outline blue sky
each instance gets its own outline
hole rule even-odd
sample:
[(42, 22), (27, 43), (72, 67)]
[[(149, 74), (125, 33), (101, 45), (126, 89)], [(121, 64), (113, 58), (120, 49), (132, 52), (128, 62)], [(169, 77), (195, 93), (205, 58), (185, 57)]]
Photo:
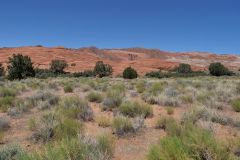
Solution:
[(231, 53), (240, 54), (240, 0), (0, 0), (0, 47), (10, 47), (36, 45), (40, 44), (46, 46), (57, 46), (59, 45), (72, 48), (77, 48), (89, 46), (96, 46), (100, 48), (119, 48), (136, 47), (157, 48), (162, 50), (175, 51), (205, 51), (217, 53)]

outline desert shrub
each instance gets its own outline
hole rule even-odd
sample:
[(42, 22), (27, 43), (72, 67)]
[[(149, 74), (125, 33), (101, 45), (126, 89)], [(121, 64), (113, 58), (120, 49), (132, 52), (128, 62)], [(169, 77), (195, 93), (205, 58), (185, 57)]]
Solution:
[(146, 85), (146, 82), (142, 80), (138, 81), (137, 80), (136, 87), (138, 93), (143, 93), (145, 89)]
[(77, 72), (73, 73), (73, 77), (95, 77), (96, 75), (97, 74), (93, 71), (91, 70), (87, 70), (82, 72)]
[(180, 64), (179, 65), (176, 69), (177, 72), (180, 73), (192, 73), (192, 70), (190, 65), (188, 64), (182, 64), (184, 63)]
[(7, 130), (10, 126), (10, 124), (9, 120), (5, 119), (7, 118), (0, 117), (0, 132), (3, 131)]
[(103, 102), (103, 108), (101, 109), (106, 110), (112, 110), (112, 109), (120, 106), (125, 95), (125, 86), (121, 84), (116, 84), (118, 85), (115, 85), (108, 89), (107, 92), (106, 97)]
[(97, 122), (99, 126), (103, 127), (107, 127), (111, 126), (111, 119), (109, 117), (105, 116), (101, 116), (97, 118)]
[(42, 69), (36, 68), (34, 69), (35, 71), (35, 76), (36, 78), (45, 79), (51, 77), (56, 77), (56, 74), (54, 73), (49, 69)]
[(134, 130), (132, 122), (127, 118), (123, 116), (118, 116), (114, 118), (113, 121), (113, 125), (112, 125), (114, 133), (119, 136), (123, 136), (129, 133), (135, 132), (134, 131)]
[(135, 102), (125, 101), (127, 102), (122, 103), (119, 108), (119, 111), (124, 115), (132, 117), (141, 116), (146, 117), (144, 118), (149, 117), (153, 115), (153, 108), (149, 105), (143, 102), (133, 101)]
[(63, 89), (64, 89), (64, 92), (67, 93), (72, 93), (73, 91), (73, 86), (69, 84), (66, 84)]
[(168, 115), (170, 115), (174, 114), (174, 109), (171, 107), (167, 107), (166, 110)]
[(237, 112), (240, 112), (240, 99), (234, 99), (231, 103), (232, 108)]
[(4, 76), (5, 75), (5, 71), (3, 66), (0, 62), (0, 77)]
[(123, 74), (123, 78), (128, 79), (134, 79), (138, 77), (137, 71), (131, 67), (128, 67), (124, 69)]
[(37, 125), (36, 121), (34, 117), (33, 117), (29, 119), (28, 122), (28, 128), (32, 131), (36, 130), (37, 129)]
[(54, 136), (54, 131), (58, 123), (58, 121), (55, 114), (51, 113), (50, 113), (43, 115), (37, 128), (34, 132), (32, 136), (33, 141), (38, 142), (40, 142), (45, 143), (50, 141)]
[(209, 67), (209, 71), (211, 75), (216, 76), (230, 75), (234, 74), (226, 68), (223, 64), (219, 63), (211, 63)]
[(33, 67), (33, 63), (31, 61), (30, 57), (21, 55), (22, 54), (16, 54), (18, 55), (13, 54), (13, 56), (9, 58), (8, 67), (8, 79), (12, 80), (17, 79), (24, 79), (28, 77), (33, 77), (35, 76), (35, 72)]
[(13, 104), (12, 105), (8, 110), (8, 115), (13, 116), (18, 116), (28, 111), (32, 108), (33, 108), (33, 104), (30, 100), (26, 99), (23, 100), (21, 99), (17, 101)]
[(11, 96), (8, 96), (4, 97), (0, 97), (0, 109), (1, 111), (6, 112), (14, 103), (16, 98)]
[(15, 97), (17, 93), (18, 92), (14, 89), (5, 87), (0, 87), (0, 97)]
[(76, 160), (87, 160), (85, 159), (94, 160), (111, 160), (113, 156), (114, 140), (111, 136), (107, 135), (103, 135), (96, 137), (98, 138), (93, 138), (86, 136), (80, 135), (79, 137), (73, 138), (66, 138), (62, 140), (59, 142), (50, 144), (45, 147), (44, 148), (42, 152), (31, 153), (27, 154), (27, 153), (23, 154), (20, 156), (20, 160), (26, 160), (26, 159), (30, 160), (34, 159), (41, 160), (63, 160), (67, 159)]
[(54, 74), (64, 73), (64, 69), (68, 66), (67, 62), (64, 60), (52, 60), (50, 66), (50, 68), (51, 72), (56, 73)]
[(95, 92), (91, 92), (87, 95), (87, 99), (91, 102), (101, 103), (103, 99), (103, 95), (102, 97), (101, 93)]
[(174, 119), (174, 118), (166, 116), (162, 116), (158, 118), (155, 125), (155, 128), (159, 129), (163, 129), (166, 130), (168, 125), (170, 125), (172, 123), (176, 123)]
[(155, 96), (159, 94), (163, 91), (164, 87), (162, 83), (160, 82), (153, 82), (149, 88), (148, 91), (150, 94)]
[(68, 118), (64, 118), (60, 119), (55, 129), (54, 130), (54, 139), (60, 140), (66, 138), (68, 138), (77, 137), (79, 133), (80, 134), (83, 133), (83, 124), (80, 122), (76, 120)]
[(91, 108), (85, 100), (81, 99), (80, 98), (76, 96), (71, 96), (73, 97), (65, 97), (61, 100), (60, 105), (60, 112), (67, 116), (67, 117), (71, 118), (75, 118), (80, 119), (84, 121), (88, 121), (93, 119), (93, 112)]
[(208, 131), (197, 127), (192, 125), (193, 124), (187, 124), (183, 126), (182, 125), (180, 132), (181, 133), (177, 135), (175, 134), (171, 134), (165, 137), (160, 140), (159, 144), (155, 145), (151, 148), (149, 153), (147, 157), (150, 160), (168, 159), (171, 160), (178, 159), (182, 160), (189, 159), (204, 159), (221, 160), (230, 159), (231, 155), (231, 154), (225, 145), (217, 141), (212, 134)]
[(97, 63), (96, 61), (96, 64), (94, 68), (94, 71), (98, 77), (102, 78), (103, 77), (112, 75), (113, 69), (112, 71), (112, 67), (108, 64), (104, 64), (102, 61), (98, 61)]
[(22, 150), (18, 145), (10, 144), (12, 145), (7, 145), (3, 147), (0, 148), (0, 160), (12, 160), (19, 159), (19, 155), (21, 155)]

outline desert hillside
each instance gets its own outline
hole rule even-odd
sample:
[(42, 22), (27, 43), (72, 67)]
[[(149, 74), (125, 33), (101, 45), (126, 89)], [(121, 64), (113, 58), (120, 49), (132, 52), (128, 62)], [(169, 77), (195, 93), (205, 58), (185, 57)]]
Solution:
[(214, 54), (203, 52), (180, 52), (176, 53), (163, 51), (154, 49), (135, 48), (121, 49), (98, 49), (94, 47), (76, 49), (72, 49), (61, 47), (53, 47), (49, 48), (45, 47), (38, 46), (34, 47), (29, 47), (7, 48), (0, 48), (0, 63), (7, 64), (8, 58), (13, 54), (19, 53), (30, 56), (35, 66), (41, 68), (48, 68), (51, 60), (56, 59), (63, 59), (67, 61), (69, 65), (67, 69), (68, 71), (73, 72), (87, 70), (92, 69), (97, 61), (101, 60), (113, 66), (115, 76), (121, 73), (125, 67), (131, 66), (138, 70), (138, 72), (142, 75), (147, 72), (156, 70), (161, 69), (167, 70), (172, 68), (180, 63), (186, 63), (191, 64), (194, 70), (206, 70), (208, 65), (213, 62), (220, 62), (229, 68), (233, 70), (238, 70), (240, 66), (240, 57), (235, 55), (222, 55)]

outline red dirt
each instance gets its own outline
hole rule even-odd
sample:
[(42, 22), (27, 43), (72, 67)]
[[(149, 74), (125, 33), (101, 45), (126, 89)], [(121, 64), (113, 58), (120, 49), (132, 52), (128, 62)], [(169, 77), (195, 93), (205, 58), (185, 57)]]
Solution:
[(238, 66), (240, 66), (240, 57), (233, 55), (220, 55), (203, 52), (192, 52), (174, 53), (151, 49), (138, 48), (120, 49), (99, 49), (92, 47), (88, 48), (72, 49), (61, 47), (54, 47), (50, 48), (42, 47), (21, 47), (17, 48), (0, 48), (0, 63), (3, 63), (5, 67), (9, 57), (13, 54), (21, 53), (21, 54), (30, 56), (35, 66), (41, 68), (48, 68), (51, 60), (56, 59), (62, 59), (66, 60), (70, 64), (66, 71), (73, 72), (88, 70), (92, 69), (97, 61), (101, 60), (113, 66), (114, 75), (118, 75), (121, 74), (125, 67), (131, 66), (137, 70), (141, 76), (148, 72), (153, 71), (161, 69), (168, 70), (173, 68), (180, 63), (187, 63), (191, 65), (194, 70), (206, 70), (209, 64), (213, 62), (220, 62), (228, 67), (233, 70), (238, 70)]

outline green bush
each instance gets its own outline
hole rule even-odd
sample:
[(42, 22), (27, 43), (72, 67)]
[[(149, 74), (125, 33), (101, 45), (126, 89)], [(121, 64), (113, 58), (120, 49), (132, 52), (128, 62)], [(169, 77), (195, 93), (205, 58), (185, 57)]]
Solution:
[(68, 84), (64, 86), (64, 92), (67, 93), (72, 93), (73, 91), (73, 86), (69, 84)]
[(123, 116), (118, 116), (114, 118), (113, 121), (113, 125), (112, 125), (114, 133), (118, 135), (119, 136), (123, 136), (129, 133), (135, 132), (134, 131), (134, 130), (132, 122), (127, 118)]
[(181, 128), (179, 133), (175, 134), (171, 132), (165, 137), (160, 140), (159, 144), (155, 145), (151, 148), (147, 157), (148, 160), (165, 160), (165, 159), (169, 160), (173, 160), (177, 159), (179, 160), (194, 159), (202, 160), (206, 159), (217, 160), (224, 160), (231, 159), (232, 155), (226, 146), (215, 139), (211, 132), (205, 130), (197, 127), (191, 124), (186, 124), (183, 126), (178, 128)]
[(192, 73), (192, 70), (190, 65), (188, 64), (187, 64), (181, 63), (183, 64), (179, 64), (179, 65), (175, 70), (179, 73)]
[(143, 102), (133, 101), (135, 102), (126, 101), (128, 102), (124, 102), (119, 108), (119, 111), (124, 115), (132, 117), (141, 116), (146, 117), (144, 118), (149, 117), (153, 115), (153, 108), (149, 105)]
[(50, 66), (50, 68), (51, 72), (59, 74), (57, 73), (64, 73), (64, 69), (68, 66), (67, 62), (64, 60), (59, 60), (55, 59), (57, 60), (52, 60)]
[(5, 75), (5, 71), (4, 68), (0, 62), (0, 77), (4, 76)]
[(102, 97), (101, 93), (95, 92), (91, 92), (87, 95), (87, 99), (91, 102), (101, 103), (103, 99), (103, 95)]
[(30, 57), (21, 55), (22, 54), (16, 54), (18, 55), (13, 54), (13, 56), (9, 58), (8, 67), (8, 79), (10, 80), (19, 79), (24, 79), (28, 77), (33, 77), (35, 76), (35, 72), (33, 67), (33, 63), (31, 61)]
[(234, 99), (231, 104), (232, 108), (237, 112), (240, 112), (240, 99)]
[(234, 74), (226, 68), (223, 64), (219, 63), (211, 63), (209, 67), (209, 71), (211, 75), (216, 76), (220, 76), (227, 75), (229, 76)]
[(125, 68), (125, 70), (123, 72), (123, 78), (128, 79), (134, 79), (138, 77), (137, 71), (134, 69), (130, 67), (129, 67)]
[(113, 69), (112, 71), (112, 67), (108, 64), (104, 64), (102, 61), (98, 61), (97, 63), (96, 61), (96, 64), (94, 68), (94, 71), (98, 77), (102, 78), (103, 77), (112, 75)]
[(91, 70), (87, 70), (82, 72), (77, 72), (73, 73), (73, 77), (95, 77), (96, 75), (97, 74), (93, 71)]
[(174, 118), (166, 116), (161, 116), (161, 117), (157, 119), (156, 123), (155, 128), (159, 129), (163, 129), (166, 130), (167, 128), (167, 127), (171, 126), (172, 122), (173, 123), (175, 124), (176, 122)]

